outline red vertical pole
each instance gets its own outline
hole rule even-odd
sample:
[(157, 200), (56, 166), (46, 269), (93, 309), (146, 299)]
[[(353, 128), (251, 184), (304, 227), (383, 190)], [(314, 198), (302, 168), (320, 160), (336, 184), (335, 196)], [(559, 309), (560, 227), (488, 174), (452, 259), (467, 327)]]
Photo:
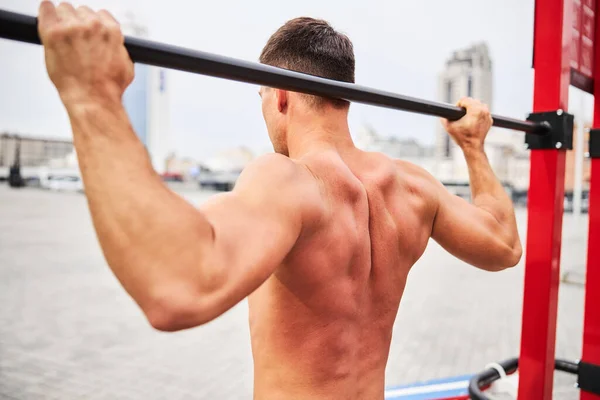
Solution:
[[(600, 158), (593, 157), (591, 161), (591, 171), (589, 201), (589, 230), (586, 274), (585, 295), (585, 304), (582, 361), (591, 364), (600, 365), (600, 247), (596, 245), (600, 239)], [(600, 46), (595, 45), (594, 54), (594, 96), (600, 94)], [(600, 126), (600, 101), (595, 98), (594, 107), (594, 126), (597, 130)], [(600, 396), (587, 392), (581, 391), (580, 400), (600, 400)], [(600, 18), (596, 17), (595, 30), (595, 44), (600, 43)], [(598, 13), (598, 7), (595, 7), (596, 13)]]
[[(565, 151), (556, 149), (531, 151), (530, 184), (528, 198), (528, 225), (526, 245), (525, 275), (520, 359), (519, 364), (520, 373), (518, 399), (523, 400), (547, 400), (552, 398), (557, 307), (565, 174)], [(534, 112), (567, 110), (570, 79), (570, 55), (572, 0), (537, 0), (535, 12), (534, 63), (535, 73)]]

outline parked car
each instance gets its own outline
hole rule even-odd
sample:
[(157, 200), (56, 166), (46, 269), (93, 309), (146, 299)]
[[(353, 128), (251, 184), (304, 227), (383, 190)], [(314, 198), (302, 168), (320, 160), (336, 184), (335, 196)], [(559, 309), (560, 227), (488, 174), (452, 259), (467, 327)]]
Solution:
[(233, 189), (238, 178), (241, 173), (241, 170), (235, 170), (233, 171), (217, 171), (219, 172), (205, 171), (201, 172), (197, 177), (197, 181), (201, 189), (207, 189), (219, 191), (229, 191)]
[(76, 192), (83, 192), (83, 183), (80, 177), (76, 176), (49, 176), (47, 179), (47, 188), (53, 191)]
[(183, 182), (184, 180), (183, 175), (179, 173), (166, 172), (161, 175), (162, 180), (166, 182)]

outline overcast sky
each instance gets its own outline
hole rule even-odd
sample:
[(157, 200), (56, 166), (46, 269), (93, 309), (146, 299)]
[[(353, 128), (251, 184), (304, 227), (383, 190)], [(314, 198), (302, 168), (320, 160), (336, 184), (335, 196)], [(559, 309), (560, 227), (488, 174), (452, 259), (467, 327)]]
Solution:
[[(522, 119), (532, 108), (533, 73), (531, 69), (534, 0), (368, 0), (323, 1), (225, 0), (212, 1), (90, 0), (75, 2), (122, 13), (128, 9), (147, 25), (150, 39), (248, 60), (255, 61), (269, 36), (286, 20), (299, 16), (308, 16), (326, 19), (337, 29), (347, 34), (354, 43), (357, 63), (356, 83), (436, 101), (438, 75), (452, 50), (483, 41), (488, 43), (493, 61), (494, 89), (493, 112)], [(255, 86), (178, 72), (169, 71), (171, 127), (178, 156), (204, 157), (217, 151), (239, 145), (246, 145), (254, 149), (265, 149), (269, 145), (260, 110), (260, 100)], [(0, 40), (0, 130), (37, 136), (69, 137), (70, 129), (64, 110), (44, 70), (41, 47)], [(426, 144), (432, 143), (438, 121), (434, 118), (362, 105), (353, 105), (350, 114), (351, 128), (355, 132), (367, 123), (382, 134), (404, 138), (413, 137)], [(0, 0), (0, 8), (35, 15), (39, 0)]]

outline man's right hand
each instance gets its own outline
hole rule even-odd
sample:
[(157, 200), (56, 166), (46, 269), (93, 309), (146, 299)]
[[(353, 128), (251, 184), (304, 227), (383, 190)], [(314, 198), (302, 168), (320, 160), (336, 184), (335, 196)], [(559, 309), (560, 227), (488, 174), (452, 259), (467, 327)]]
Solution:
[(452, 122), (442, 118), (442, 122), (446, 130), (461, 149), (466, 150), (476, 149), (482, 151), (484, 142), (488, 132), (492, 125), (493, 121), (488, 107), (484, 104), (476, 100), (469, 98), (463, 98), (456, 105), (466, 109), (466, 115), (459, 120)]

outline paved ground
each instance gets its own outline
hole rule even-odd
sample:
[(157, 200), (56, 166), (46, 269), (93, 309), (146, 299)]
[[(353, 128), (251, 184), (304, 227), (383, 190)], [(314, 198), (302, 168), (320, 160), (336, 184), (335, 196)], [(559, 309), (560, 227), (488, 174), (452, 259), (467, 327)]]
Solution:
[[(152, 330), (131, 300), (124, 294), (104, 262), (95, 239), (83, 195), (48, 192), (34, 189), (12, 190), (0, 184), (0, 399), (251, 399), (252, 371), (246, 304), (242, 303), (207, 326), (180, 333), (166, 334)], [(396, 323), (386, 377), (388, 386), (479, 371), (489, 362), (502, 360), (518, 354), (522, 296), (523, 266), (496, 274), (476, 270), (450, 257), (433, 242), (412, 272)], [(562, 284), (560, 293), (559, 328), (557, 336), (557, 357), (577, 359), (581, 351), (583, 288), (577, 285)], [(571, 216), (566, 219), (564, 228), (563, 269), (582, 273), (585, 258), (587, 219), (576, 220)], [(557, 374), (556, 399), (575, 399), (574, 377)], [(192, 202), (202, 202), (206, 193), (185, 190), (181, 193)], [(523, 237), (526, 220), (525, 212), (520, 210), (518, 217)]]

